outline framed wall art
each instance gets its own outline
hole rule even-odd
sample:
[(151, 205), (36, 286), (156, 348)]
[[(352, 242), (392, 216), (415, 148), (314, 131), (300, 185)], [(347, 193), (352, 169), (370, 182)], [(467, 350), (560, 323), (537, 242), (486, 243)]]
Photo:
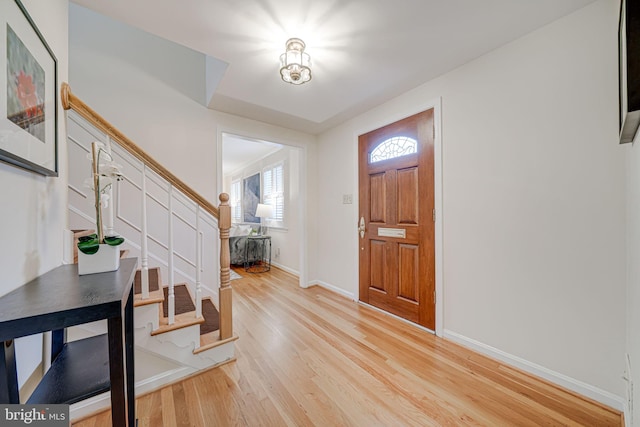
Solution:
[(0, 160), (25, 169), (47, 176), (58, 176), (57, 141), (57, 61), (52, 51), (25, 8), (19, 0), (0, 1)]
[(260, 173), (258, 173), (243, 179), (243, 192), (242, 203), (243, 221), (246, 223), (260, 223), (260, 218), (255, 216), (257, 207), (261, 200)]
[(621, 0), (620, 9), (618, 42), (619, 46), (619, 117), (620, 143), (628, 143), (633, 141), (640, 125), (640, 5), (637, 1), (629, 0)]

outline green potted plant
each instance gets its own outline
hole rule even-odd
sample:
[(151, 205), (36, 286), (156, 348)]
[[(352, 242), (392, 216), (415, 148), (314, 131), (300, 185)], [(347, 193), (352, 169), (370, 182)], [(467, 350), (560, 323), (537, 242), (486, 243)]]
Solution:
[(91, 161), (92, 176), (84, 183), (93, 190), (96, 219), (96, 233), (80, 237), (78, 243), (78, 274), (87, 274), (111, 271), (119, 269), (120, 250), (116, 247), (124, 242), (124, 238), (116, 234), (105, 235), (102, 218), (102, 209), (106, 207), (109, 199), (108, 190), (112, 188), (114, 182), (122, 180), (123, 176), (120, 170), (120, 166), (114, 163), (112, 157), (106, 150), (103, 144), (94, 141), (91, 146), (91, 152), (88, 156)]

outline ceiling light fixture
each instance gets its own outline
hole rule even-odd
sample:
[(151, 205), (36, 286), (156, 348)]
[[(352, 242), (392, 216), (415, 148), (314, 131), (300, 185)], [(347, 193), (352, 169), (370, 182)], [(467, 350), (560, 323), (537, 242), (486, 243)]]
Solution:
[(310, 60), (310, 56), (304, 52), (305, 44), (300, 38), (291, 38), (286, 43), (286, 52), (280, 56), (281, 67), (280, 70), (281, 77), (283, 81), (296, 85), (301, 85), (311, 80)]

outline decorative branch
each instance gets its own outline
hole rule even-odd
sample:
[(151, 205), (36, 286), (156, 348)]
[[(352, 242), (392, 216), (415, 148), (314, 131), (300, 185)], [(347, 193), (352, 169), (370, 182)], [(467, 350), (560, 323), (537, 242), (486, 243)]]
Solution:
[[(107, 192), (112, 186), (114, 180), (119, 181), (124, 178), (120, 170), (121, 166), (114, 163), (111, 156), (99, 142), (93, 142), (91, 146), (91, 152), (89, 155), (91, 162), (92, 177), (85, 183), (93, 190), (94, 196), (94, 203), (96, 215), (96, 233), (79, 238), (78, 249), (86, 254), (93, 254), (97, 252), (100, 244), (107, 244), (113, 246), (117, 246), (124, 242), (124, 239), (118, 235), (108, 236), (104, 235), (102, 216), (102, 208), (106, 207), (108, 202), (109, 196)], [(106, 156), (108, 161), (101, 163), (101, 156)]]

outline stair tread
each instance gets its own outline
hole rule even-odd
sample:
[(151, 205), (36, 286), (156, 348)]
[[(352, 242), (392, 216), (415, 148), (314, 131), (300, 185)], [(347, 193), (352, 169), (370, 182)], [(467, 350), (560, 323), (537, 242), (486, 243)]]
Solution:
[(156, 303), (160, 303), (164, 301), (164, 295), (161, 290), (149, 291), (149, 298), (145, 299), (142, 299), (142, 294), (134, 294), (134, 307), (137, 307)]
[(175, 330), (183, 328), (194, 325), (200, 324), (204, 322), (204, 317), (195, 318), (195, 312), (186, 312), (188, 313), (176, 314), (174, 324), (170, 325), (168, 323), (168, 318), (161, 318), (159, 323), (159, 327), (151, 332), (152, 336)]
[(193, 350), (193, 354), (197, 354), (208, 350), (228, 343), (234, 341), (238, 339), (238, 335), (235, 335), (230, 338), (223, 340), (219, 340), (219, 331), (216, 331), (200, 336), (200, 347)]

